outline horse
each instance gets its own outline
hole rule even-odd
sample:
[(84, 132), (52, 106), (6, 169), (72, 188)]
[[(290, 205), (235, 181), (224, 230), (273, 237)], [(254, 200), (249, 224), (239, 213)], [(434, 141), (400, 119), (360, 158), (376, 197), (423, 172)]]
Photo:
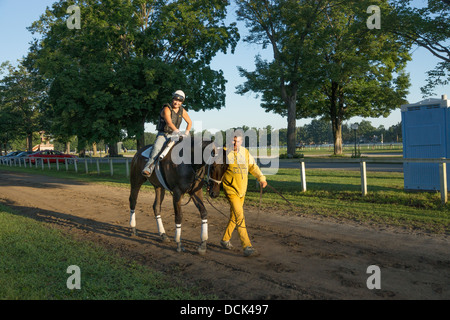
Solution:
[[(207, 219), (208, 213), (203, 202), (203, 186), (205, 182), (204, 176), (206, 175), (207, 191), (212, 199), (219, 196), (221, 180), (227, 168), (225, 149), (216, 147), (213, 142), (207, 141), (199, 142), (190, 138), (185, 140), (185, 146), (189, 144), (191, 160), (195, 158), (194, 149), (198, 152), (201, 146), (202, 161), (184, 161), (178, 164), (173, 161), (172, 155), (174, 150), (178, 150), (183, 139), (177, 142), (163, 158), (159, 160), (160, 174), (165, 181), (165, 187), (157, 177), (157, 166), (149, 178), (144, 177), (141, 173), (146, 163), (147, 159), (142, 156), (143, 152), (148, 149), (150, 145), (141, 148), (133, 157), (130, 169), (130, 194), (129, 198), (130, 214), (130, 225), (133, 236), (137, 235), (135, 213), (135, 209), (140, 188), (144, 182), (148, 181), (154, 186), (155, 196), (153, 207), (154, 214), (160, 239), (164, 242), (171, 242), (166, 234), (161, 217), (161, 205), (164, 199), (166, 186), (173, 196), (173, 204), (175, 215), (175, 239), (177, 246), (177, 252), (184, 252), (185, 250), (181, 242), (181, 230), (182, 218), (181, 201), (184, 194), (188, 194), (199, 211), (202, 223), (201, 232), (201, 242), (198, 248), (198, 253), (202, 255), (206, 254), (206, 246), (208, 238), (208, 228)], [(173, 157), (177, 157), (176, 151)]]

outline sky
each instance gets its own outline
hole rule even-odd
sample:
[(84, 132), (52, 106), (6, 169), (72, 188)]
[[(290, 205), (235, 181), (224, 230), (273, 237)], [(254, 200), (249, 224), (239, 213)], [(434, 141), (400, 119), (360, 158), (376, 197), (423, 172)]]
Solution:
[[(238, 25), (241, 37), (234, 54), (229, 53), (225, 54), (219, 53), (212, 62), (212, 69), (218, 70), (222, 69), (227, 82), (225, 107), (219, 110), (195, 112), (189, 111), (190, 117), (194, 123), (194, 129), (198, 131), (206, 129), (213, 133), (217, 130), (224, 130), (245, 125), (249, 127), (263, 128), (270, 124), (275, 129), (287, 128), (287, 118), (273, 113), (266, 113), (260, 106), (261, 101), (252, 93), (241, 95), (236, 94), (236, 87), (245, 82), (245, 78), (240, 77), (236, 67), (240, 66), (248, 70), (254, 70), (254, 59), (257, 54), (261, 53), (263, 57), (270, 57), (270, 53), (262, 51), (261, 47), (241, 41), (246, 30), (244, 24), (240, 21)], [(0, 0), (0, 62), (9, 61), (14, 65), (27, 54), (33, 36), (26, 28), (30, 26), (32, 22), (37, 20), (47, 7), (51, 7), (55, 0)], [(426, 49), (416, 46), (412, 47), (412, 61), (408, 62), (407, 71), (410, 75), (411, 86), (409, 95), (406, 97), (409, 103), (414, 103), (424, 100), (421, 93), (420, 88), (426, 84), (426, 72), (433, 69), (439, 61)], [(368, 120), (376, 127), (383, 125), (388, 128), (401, 122), (401, 115), (400, 108), (395, 110), (386, 118), (364, 118), (357, 117), (350, 119), (349, 123), (359, 122), (363, 120)], [(432, 98), (440, 98), (443, 93), (450, 97), (450, 86), (435, 88), (435, 94)], [(229, 12), (228, 21), (235, 21), (235, 11), (232, 6)], [(310, 123), (311, 119), (297, 120), (297, 127)], [(154, 132), (156, 127), (152, 124), (145, 124), (146, 132)], [(173, 88), (175, 90), (184, 88)], [(381, 14), (381, 24), (383, 18)]]

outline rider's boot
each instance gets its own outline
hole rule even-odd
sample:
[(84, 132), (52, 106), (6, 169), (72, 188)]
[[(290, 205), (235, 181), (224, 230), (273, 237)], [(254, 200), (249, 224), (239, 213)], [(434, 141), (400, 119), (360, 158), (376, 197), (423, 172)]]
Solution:
[(148, 161), (141, 173), (142, 173), (142, 175), (148, 178), (149, 177), (150, 177), (153, 171), (155, 166), (154, 161), (150, 161), (152, 160)]

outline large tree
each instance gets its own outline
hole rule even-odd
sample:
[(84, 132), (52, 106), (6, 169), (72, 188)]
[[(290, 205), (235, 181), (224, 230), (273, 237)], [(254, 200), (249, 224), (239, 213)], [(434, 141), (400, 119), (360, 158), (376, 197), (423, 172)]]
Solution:
[(450, 1), (446, 0), (430, 0), (420, 3), (421, 7), (414, 7), (411, 0), (391, 0), (395, 9), (383, 18), (383, 28), (399, 36), (407, 41), (411, 41), (415, 44), (426, 49), (433, 55), (440, 60), (433, 70), (428, 71), (428, 75), (427, 84), (421, 89), (425, 97), (433, 94), (433, 90), (436, 86), (440, 85), (444, 86), (450, 84)]
[(375, 29), (368, 29), (366, 22), (369, 16), (366, 12), (369, 5), (378, 4), (383, 12), (389, 12), (391, 8), (386, 1), (371, 1), (303, 0), (299, 1), (283, 0), (276, 1), (262, 0), (240, 0), (238, 13), (241, 18), (246, 20), (251, 33), (245, 40), (272, 46), (275, 58), (270, 62), (257, 58), (255, 71), (249, 72), (241, 68), (241, 73), (248, 79), (237, 91), (243, 93), (249, 91), (262, 93), (263, 107), (268, 111), (288, 116), (288, 154), (295, 153), (295, 118), (308, 116), (321, 117), (331, 121), (334, 139), (334, 154), (342, 154), (342, 122), (354, 116), (372, 117), (387, 116), (391, 110), (398, 107), (404, 100), (409, 84), (408, 77), (403, 71), (409, 58), (408, 51), (411, 42), (400, 41), (394, 34)]
[[(225, 80), (221, 71), (211, 70), (210, 65), (212, 57), (220, 50), (224, 52), (229, 48), (233, 50), (238, 39), (237, 30), (234, 25), (227, 26), (223, 23), (227, 1), (220, 0), (210, 1), (203, 0), (185, 1), (142, 0), (127, 1), (122, 0), (88, 0), (84, 1), (61, 1), (53, 5), (29, 30), (43, 34), (42, 40), (36, 40), (28, 58), (35, 71), (44, 75), (49, 82), (49, 93), (48, 106), (54, 118), (53, 129), (63, 136), (77, 135), (81, 144), (97, 142), (104, 140), (112, 143), (120, 138), (124, 131), (138, 139), (138, 148), (144, 144), (144, 122), (154, 122), (163, 103), (168, 101), (175, 89), (184, 89), (188, 99), (187, 109), (200, 110), (224, 107)], [(65, 11), (73, 3), (80, 7), (81, 29), (69, 29), (65, 23), (69, 16)]]
[(0, 81), (0, 140), (6, 149), (6, 143), (15, 138), (25, 137), (27, 150), (31, 151), (33, 147), (33, 132), (42, 130), (44, 119), (40, 109), (40, 102), (43, 98), (43, 92), (37, 84), (38, 82), (27, 70), (21, 62), (16, 68), (8, 62), (3, 62), (0, 67), (0, 74), (5, 73), (5, 75)]

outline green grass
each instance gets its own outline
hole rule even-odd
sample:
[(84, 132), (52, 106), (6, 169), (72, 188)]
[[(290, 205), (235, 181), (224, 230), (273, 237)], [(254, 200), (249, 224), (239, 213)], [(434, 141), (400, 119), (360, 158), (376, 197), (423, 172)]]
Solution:
[[(442, 205), (439, 192), (405, 192), (403, 188), (403, 173), (387, 172), (367, 172), (368, 190), (367, 196), (361, 196), (360, 175), (359, 171), (341, 170), (306, 170), (307, 189), (306, 193), (301, 191), (300, 177), (299, 170), (289, 169), (280, 169), (277, 175), (268, 176), (268, 183), (280, 192), (296, 207), (290, 214), (318, 215), (355, 221), (363, 223), (396, 226), (411, 230), (419, 229), (426, 232), (441, 234), (450, 234), (450, 219), (449, 204)], [(263, 203), (266, 208), (290, 209), (289, 205), (276, 193), (269, 189), (263, 192)], [(249, 178), (249, 191), (246, 198), (248, 204), (259, 205), (259, 195), (254, 178)]]
[[(32, 219), (15, 214), (11, 209), (0, 205), (0, 299), (13, 300), (54, 300), (67, 299), (118, 300), (137, 299), (141, 300), (150, 299), (167, 300), (186, 299), (211, 299), (215, 297), (204, 296), (194, 293), (195, 289), (186, 289), (183, 284), (170, 282), (162, 273), (156, 272), (146, 267), (122, 258), (115, 254), (89, 242), (76, 241), (62, 234), (59, 230), (51, 229)], [(67, 268), (71, 265), (77, 265), (81, 272), (81, 289), (67, 289), (67, 280), (73, 273), (67, 273)]]

